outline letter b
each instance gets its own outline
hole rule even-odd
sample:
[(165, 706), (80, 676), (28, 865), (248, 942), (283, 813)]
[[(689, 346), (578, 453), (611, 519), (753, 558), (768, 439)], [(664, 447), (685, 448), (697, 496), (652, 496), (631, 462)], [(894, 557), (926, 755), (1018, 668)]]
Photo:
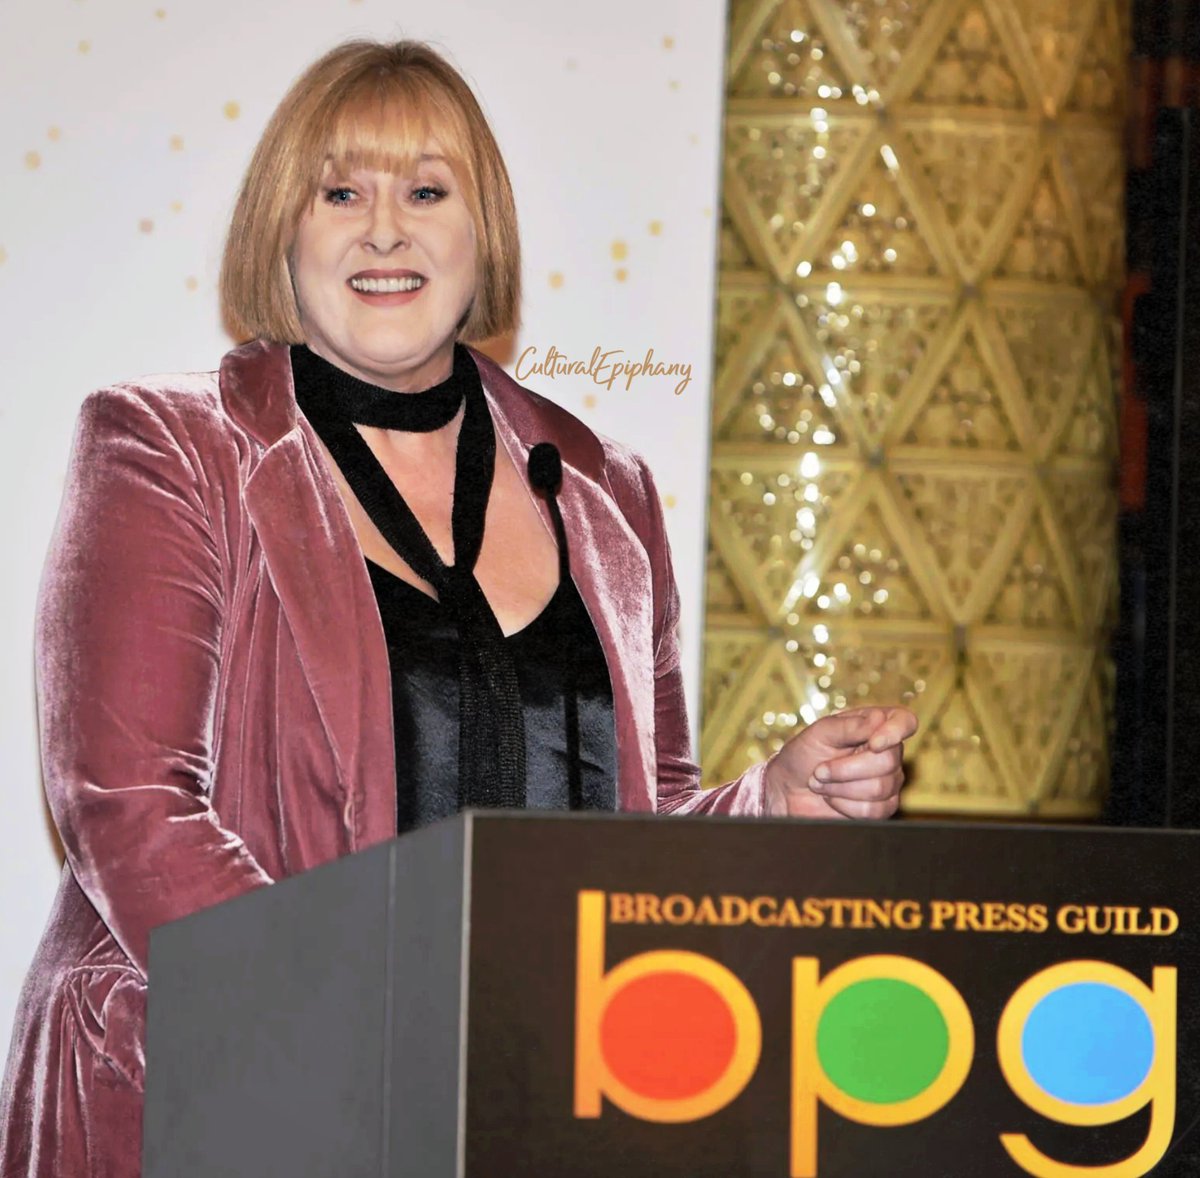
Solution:
[(630, 1115), (649, 1121), (678, 1123), (699, 1119), (723, 1108), (742, 1092), (756, 1069), (761, 1051), (761, 1022), (754, 1000), (738, 978), (711, 958), (688, 951), (662, 950), (636, 954), (605, 972), (605, 893), (585, 890), (578, 898), (575, 1084), (574, 1114), (582, 1119), (600, 1116), (603, 1096)]

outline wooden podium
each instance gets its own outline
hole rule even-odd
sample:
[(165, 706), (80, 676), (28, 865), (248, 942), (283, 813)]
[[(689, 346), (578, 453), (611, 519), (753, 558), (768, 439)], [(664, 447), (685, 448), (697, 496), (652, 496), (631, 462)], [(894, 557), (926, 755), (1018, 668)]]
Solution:
[(1200, 1175), (1200, 837), (1194, 834), (897, 822), (878, 824), (489, 812), (464, 815), (155, 930), (151, 942), (144, 1178), (706, 1178), (959, 1178), (1030, 1174), (1185, 1175)]

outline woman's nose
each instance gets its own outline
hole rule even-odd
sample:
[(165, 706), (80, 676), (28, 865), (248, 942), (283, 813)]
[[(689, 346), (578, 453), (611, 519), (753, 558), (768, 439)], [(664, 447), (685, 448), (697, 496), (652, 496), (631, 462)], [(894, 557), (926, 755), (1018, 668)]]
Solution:
[(408, 231), (404, 216), (394, 200), (382, 199), (375, 202), (367, 229), (366, 245), (377, 253), (386, 254), (407, 245), (409, 241)]

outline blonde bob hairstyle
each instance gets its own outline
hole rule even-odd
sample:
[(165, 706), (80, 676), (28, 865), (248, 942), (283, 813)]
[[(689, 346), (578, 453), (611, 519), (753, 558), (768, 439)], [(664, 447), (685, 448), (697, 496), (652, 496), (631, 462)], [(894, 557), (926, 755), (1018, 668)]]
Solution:
[(435, 141), (461, 186), (476, 229), (476, 294), (458, 336), (474, 342), (515, 330), (520, 298), (519, 235), (510, 181), (493, 134), (471, 90), (461, 75), (430, 47), (414, 40), (387, 44), (358, 39), (341, 45), (315, 62), (299, 77), (274, 113), (252, 157), (235, 206), (223, 256), (220, 283), (221, 304), (226, 326), (238, 340), (260, 338), (283, 343), (304, 342), (288, 258), (300, 220), (313, 203), (328, 163), (339, 173), (359, 167), (411, 176), (428, 142)]

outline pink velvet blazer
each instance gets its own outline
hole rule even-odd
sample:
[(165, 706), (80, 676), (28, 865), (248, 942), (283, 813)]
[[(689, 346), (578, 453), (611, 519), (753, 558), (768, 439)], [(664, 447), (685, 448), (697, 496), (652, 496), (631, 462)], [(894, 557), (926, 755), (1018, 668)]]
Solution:
[[(395, 828), (395, 778), (389, 670), (381, 622), (355, 534), (312, 430), (296, 409), (287, 348), (255, 342), (227, 354), (218, 374), (171, 376), (99, 391), (83, 405), (58, 527), (42, 585), (37, 632), (38, 687), (46, 790), (67, 856), (62, 883), (19, 1006), (0, 1103), (0, 1174), (5, 1178), (135, 1178), (139, 1171), (148, 931), (157, 925), (391, 837)], [(619, 806), (628, 811), (760, 813), (764, 806), (761, 768), (720, 789), (701, 793), (690, 753), (676, 633), (678, 601), (658, 497), (645, 464), (476, 355), (498, 437), (521, 471), (532, 444), (553, 441), (565, 460), (561, 504), (569, 533), (574, 575), (606, 654), (614, 694)]]

